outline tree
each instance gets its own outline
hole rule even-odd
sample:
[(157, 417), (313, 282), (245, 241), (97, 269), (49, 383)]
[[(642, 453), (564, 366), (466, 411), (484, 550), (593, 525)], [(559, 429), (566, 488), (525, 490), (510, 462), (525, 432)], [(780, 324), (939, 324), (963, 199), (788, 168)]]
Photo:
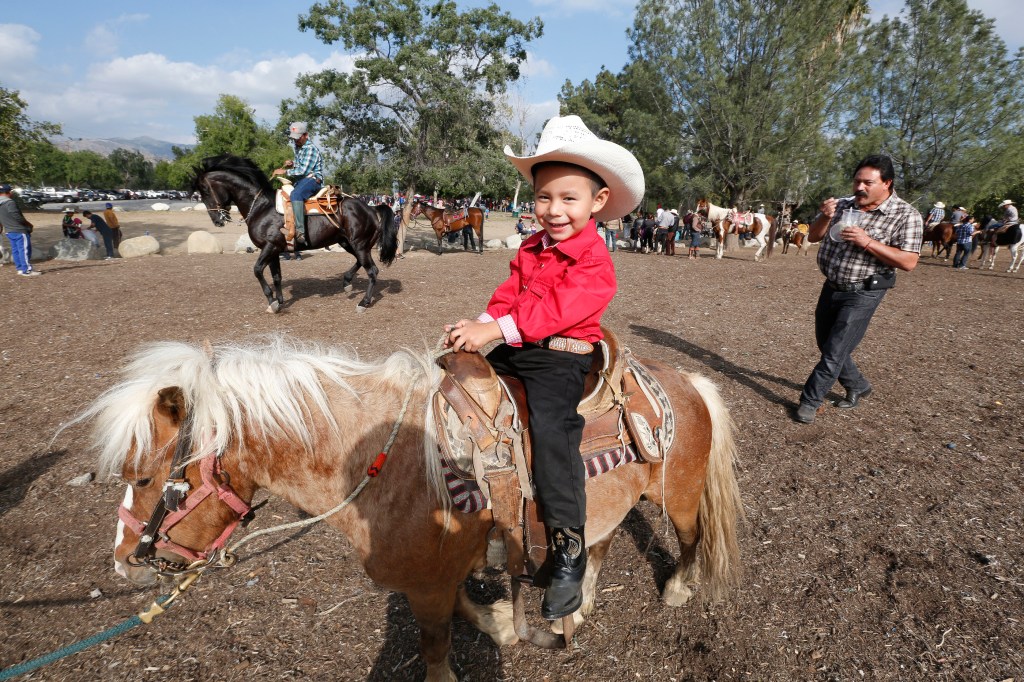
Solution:
[(46, 136), (60, 134), (61, 130), (59, 125), (43, 122), (35, 122), (29, 119), (25, 112), (27, 105), (21, 98), (18, 91), (5, 89), (0, 84), (0, 182), (25, 182), (33, 176), (33, 143), (45, 142)]
[(118, 176), (114, 184), (122, 188), (140, 189), (151, 188), (154, 183), (154, 168), (153, 163), (145, 159), (140, 151), (118, 148), (109, 154), (108, 159)]
[(855, 46), (854, 38), (867, 9), (865, 0), (820, 0), (814, 3), (796, 3), (785, 0), (640, 0), (630, 34), (634, 44), (629, 52), (635, 61), (647, 62), (645, 71), (669, 97), (680, 143), (679, 158), (692, 160), (687, 173), (705, 182), (705, 190), (734, 204), (782, 199), (795, 178), (812, 174), (823, 162), (824, 131), (837, 125), (846, 101), (844, 87), (852, 76), (855, 62), (847, 60)]
[(1005, 45), (994, 30), (994, 22), (968, 7), (965, 0), (908, 0), (904, 14), (894, 18), (886, 17), (865, 34), (863, 59), (873, 65), (855, 116), (851, 116), (860, 146), (892, 155), (904, 193), (912, 200), (931, 196), (964, 204), (1009, 183), (1021, 169), (1024, 87), (1024, 47), (1008, 60)]
[(409, 197), (418, 187), (461, 194), (482, 186), (481, 178), (498, 178), (502, 174), (489, 170), (500, 160), (500, 134), (493, 123), (495, 107), (491, 98), (520, 77), (520, 65), (526, 58), (525, 43), (543, 34), (539, 18), (524, 23), (499, 10), (496, 5), (459, 11), (454, 1), (398, 0), (331, 0), (314, 4), (308, 15), (300, 16), (299, 27), (328, 44), (339, 42), (356, 57), (352, 74), (331, 69), (298, 77), (300, 101), (282, 103), (282, 115), (307, 120), (316, 128), (327, 152), (335, 158), (340, 170), (361, 172), (365, 179), (391, 186), (391, 178), (399, 181)]
[(81, 150), (68, 153), (65, 168), (67, 184), (74, 187), (109, 188), (116, 184), (121, 178), (120, 174), (111, 161), (107, 158), (93, 151)]
[(559, 95), (561, 115), (577, 114), (598, 137), (616, 142), (630, 150), (638, 160), (645, 172), (646, 198), (642, 208), (652, 210), (657, 203), (674, 206), (681, 201), (696, 200), (696, 196), (686, 196), (692, 184), (687, 182), (686, 164), (681, 157), (680, 131), (682, 124), (662, 81), (652, 70), (650, 62), (639, 60), (627, 65), (620, 74), (614, 74), (603, 67), (592, 82), (586, 79), (577, 87), (566, 81)]
[(175, 187), (187, 186), (196, 166), (201, 159), (225, 153), (248, 158), (267, 173), (279, 166), (290, 156), (283, 135), (276, 133), (271, 126), (256, 121), (254, 109), (243, 99), (229, 94), (221, 94), (213, 113), (194, 117), (197, 145), (189, 151), (173, 148), (176, 158), (164, 176), (166, 182)]

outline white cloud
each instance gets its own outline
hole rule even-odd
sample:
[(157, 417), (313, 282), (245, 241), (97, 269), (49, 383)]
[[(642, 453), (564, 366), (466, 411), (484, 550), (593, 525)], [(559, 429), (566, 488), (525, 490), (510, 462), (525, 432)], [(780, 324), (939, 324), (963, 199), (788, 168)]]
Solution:
[(146, 14), (135, 13), (133, 14), (123, 14), (115, 19), (94, 26), (88, 33), (83, 44), (84, 48), (99, 56), (108, 56), (117, 54), (119, 46), (121, 29), (130, 24), (144, 22), (150, 17)]
[(545, 77), (554, 75), (555, 70), (552, 64), (548, 61), (540, 57), (535, 53), (528, 51), (526, 60), (522, 65), (521, 72), (524, 77)]
[(230, 94), (243, 98), (253, 107), (258, 119), (276, 122), (280, 100), (296, 95), (295, 79), (299, 74), (331, 68), (341, 71), (351, 71), (354, 57), (334, 52), (324, 60), (318, 60), (306, 54), (288, 55), (256, 61), (243, 68), (232, 69), (172, 60), (161, 54), (149, 53), (111, 59), (90, 65), (84, 81), (58, 91), (27, 90), (22, 92), (31, 104), (33, 118), (65, 122), (65, 133), (74, 136), (94, 136), (98, 134), (114, 137), (149, 135), (176, 142), (189, 142), (194, 115), (212, 112), (220, 94)]
[(12, 70), (17, 69), (20, 65), (29, 64), (34, 60), (37, 50), (37, 43), (41, 40), (41, 35), (33, 29), (27, 26), (19, 24), (0, 24), (0, 73), (8, 73)]

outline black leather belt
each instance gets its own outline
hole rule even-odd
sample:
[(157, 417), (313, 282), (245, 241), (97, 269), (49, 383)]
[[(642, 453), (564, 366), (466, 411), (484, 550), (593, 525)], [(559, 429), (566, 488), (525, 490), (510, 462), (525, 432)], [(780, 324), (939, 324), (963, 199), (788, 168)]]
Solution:
[(827, 282), (828, 286), (836, 291), (843, 292), (850, 292), (865, 290), (865, 282), (841, 283), (837, 283), (830, 280)]

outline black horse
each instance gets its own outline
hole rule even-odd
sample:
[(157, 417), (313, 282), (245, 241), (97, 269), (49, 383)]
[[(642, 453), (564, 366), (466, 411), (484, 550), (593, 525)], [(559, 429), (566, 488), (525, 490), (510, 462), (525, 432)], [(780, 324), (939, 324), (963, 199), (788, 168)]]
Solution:
[[(232, 204), (237, 206), (246, 225), (250, 239), (261, 251), (254, 267), (254, 272), (268, 301), (268, 312), (276, 313), (284, 302), (281, 286), (280, 254), (288, 249), (282, 230), (284, 219), (275, 209), (275, 190), (263, 172), (249, 159), (225, 154), (204, 159), (195, 170), (193, 190), (199, 192), (214, 224), (220, 226), (231, 219), (229, 210)], [(356, 258), (357, 263), (344, 274), (345, 291), (351, 291), (353, 277), (360, 267), (365, 269), (369, 282), (367, 291), (357, 308), (360, 312), (370, 305), (378, 271), (371, 254), (373, 247), (380, 241), (380, 259), (387, 266), (396, 258), (398, 228), (391, 208), (383, 204), (373, 208), (355, 198), (343, 197), (334, 219), (318, 215), (307, 215), (307, 245), (296, 245), (297, 250), (318, 249), (337, 243)], [(263, 273), (269, 264), (274, 284), (273, 290), (267, 283)]]

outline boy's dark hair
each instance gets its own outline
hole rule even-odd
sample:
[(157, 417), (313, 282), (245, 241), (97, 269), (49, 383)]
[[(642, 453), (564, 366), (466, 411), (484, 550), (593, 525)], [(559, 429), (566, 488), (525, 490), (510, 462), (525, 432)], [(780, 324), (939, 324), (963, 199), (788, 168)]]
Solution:
[(861, 160), (854, 170), (852, 177), (862, 168), (867, 167), (878, 170), (882, 181), (888, 182), (894, 180), (895, 174), (894, 166), (890, 157), (886, 155), (877, 154), (875, 155), (870, 155)]
[(93, 214), (92, 213), (92, 212), (88, 210), (84, 210), (82, 213), (83, 217), (88, 217)]
[(601, 189), (607, 187), (607, 183), (596, 173), (586, 168), (576, 164), (562, 161), (545, 161), (534, 165), (531, 169), (532, 178), (535, 185), (537, 175), (540, 170), (551, 167), (562, 167), (571, 168), (583, 172), (590, 180), (592, 184), (592, 192), (595, 196)]

